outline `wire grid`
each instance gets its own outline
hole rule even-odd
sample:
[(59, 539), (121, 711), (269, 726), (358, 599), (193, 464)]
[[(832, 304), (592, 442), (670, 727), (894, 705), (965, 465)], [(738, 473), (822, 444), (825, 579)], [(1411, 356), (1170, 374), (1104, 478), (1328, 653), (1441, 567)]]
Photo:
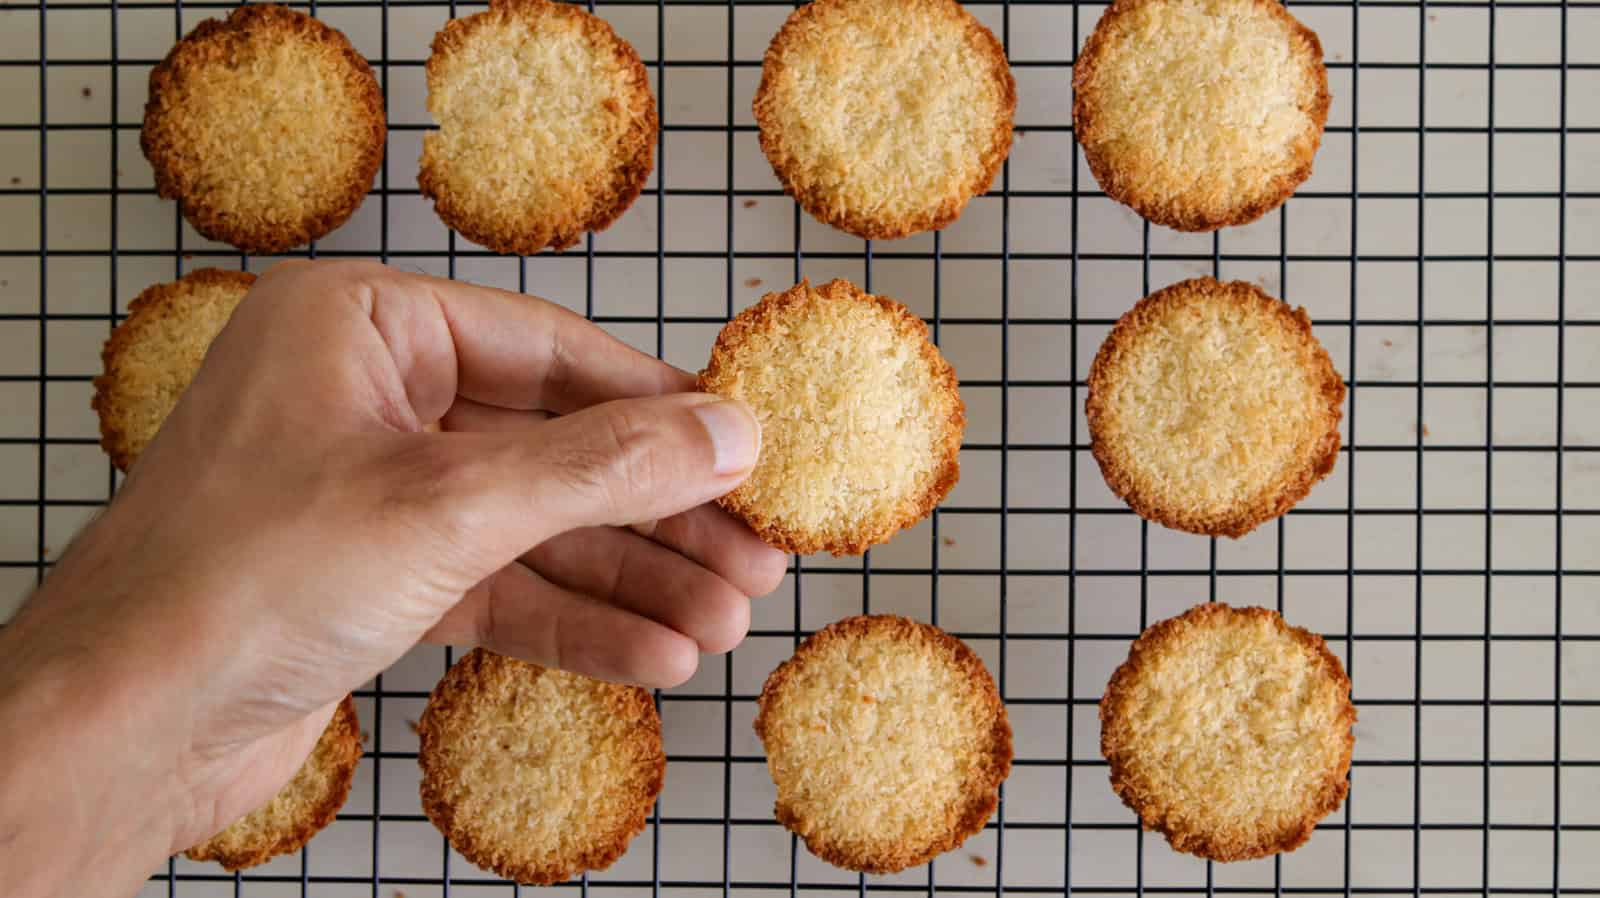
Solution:
[[(663, 120), (656, 172), (643, 198), (614, 229), (565, 254), (502, 260), (442, 232), (406, 174), (427, 119), (401, 119), (396, 104), (417, 106), (423, 46), (398, 47), (400, 20), (423, 35), (482, 4), (331, 0), (303, 7), (351, 33), (383, 82), (392, 139), (378, 183), (353, 224), (301, 255), (367, 257), (554, 297), (650, 352), (695, 368), (721, 323), (765, 290), (840, 273), (911, 304), (956, 364), (971, 413), (962, 484), (932, 519), (858, 561), (796, 557), (780, 593), (757, 603), (750, 642), (659, 699), (668, 738), (668, 786), (645, 832), (616, 867), (552, 890), (635, 894), (964, 893), (1600, 893), (1600, 525), (1600, 329), (1600, 203), (1599, 3), (1312, 0), (1290, 4), (1327, 44), (1335, 110), (1313, 180), (1282, 209), (1249, 228), (1182, 236), (1140, 222), (1100, 193), (1071, 145), (1069, 47), (1080, 47), (1103, 5), (1017, 0), (971, 7), (1006, 42), (1021, 87), (1017, 147), (997, 183), (950, 231), (886, 245), (854, 241), (811, 222), (777, 187), (759, 156), (747, 109), (765, 43), (792, 3), (609, 0), (598, 7), (646, 57)], [(0, 572), (19, 596), (117, 484), (84, 413), (96, 345), (139, 289), (200, 264), (262, 268), (266, 263), (201, 240), (152, 191), (136, 144), (146, 71), (198, 18), (224, 14), (230, 3), (115, 1), (0, 5), (0, 160), (36, 166), (0, 174), (0, 312), (4, 538)], [(1106, 493), (1090, 458), (1080, 409), (1086, 364), (1114, 318), (1152, 288), (1198, 273), (1251, 278), (1310, 310), (1350, 389), (1339, 470), (1293, 513), (1237, 543), (1187, 537), (1141, 523)], [(1143, 626), (1203, 599), (1264, 604), (1325, 635), (1349, 668), (1361, 717), (1350, 799), (1296, 854), (1218, 867), (1178, 855), (1139, 830), (1107, 788), (1094, 709), (1106, 676)], [(772, 820), (763, 756), (749, 729), (760, 680), (808, 632), (854, 611), (905, 612), (949, 628), (975, 646), (995, 674), (1017, 729), (1017, 766), (990, 826), (957, 851), (901, 875), (867, 878), (823, 866)], [(369, 742), (352, 800), (308, 849), (239, 875), (170, 860), (141, 895), (424, 895), (533, 893), (477, 871), (447, 848), (415, 806), (415, 741), (406, 728), (452, 655), (422, 648), (357, 693)], [(93, 16), (109, 20), (106, 52), (51, 50)], [(96, 184), (51, 177), (88, 154), (104, 174)], [(171, 19), (133, 52), (123, 22)], [(78, 83), (110, 92), (104, 114), (77, 108)]]

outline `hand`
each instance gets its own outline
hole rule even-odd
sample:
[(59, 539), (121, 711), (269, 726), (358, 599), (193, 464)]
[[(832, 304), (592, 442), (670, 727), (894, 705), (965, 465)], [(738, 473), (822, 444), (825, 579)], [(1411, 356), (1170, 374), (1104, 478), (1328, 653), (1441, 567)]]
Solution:
[[(607, 679), (670, 687), (692, 676), (699, 652), (728, 652), (747, 632), (750, 597), (776, 588), (786, 560), (708, 502), (741, 482), (755, 463), (760, 432), (747, 408), (692, 391), (693, 377), (624, 346), (584, 320), (542, 300), (398, 272), (372, 263), (279, 264), (257, 283), (214, 344), (205, 364), (100, 521), (87, 529), (15, 622), (0, 634), (0, 699), (54, 670), (61, 702), (114, 694), (133, 706), (114, 716), (116, 736), (171, 797), (162, 852), (180, 851), (266, 801), (299, 767), (343, 694), (382, 670), (421, 639), (470, 644)], [(89, 833), (105, 813), (105, 799), (79, 790), (51, 811)], [(32, 721), (48, 720), (50, 703), (34, 703)], [(0, 801), (0, 854), (5, 854), (5, 805)]]

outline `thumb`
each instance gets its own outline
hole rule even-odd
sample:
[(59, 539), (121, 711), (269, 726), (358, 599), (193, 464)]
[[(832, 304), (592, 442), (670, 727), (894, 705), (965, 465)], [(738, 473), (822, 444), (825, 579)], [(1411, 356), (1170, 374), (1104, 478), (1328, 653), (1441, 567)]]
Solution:
[(535, 508), (560, 532), (586, 526), (623, 525), (675, 515), (726, 494), (746, 478), (755, 465), (760, 449), (760, 424), (745, 404), (701, 392), (609, 402), (551, 420), (533, 433), (535, 456), (529, 468)]
[(421, 485), (422, 514), (453, 543), (466, 548), (486, 575), (555, 535), (580, 527), (627, 524), (672, 516), (726, 494), (748, 476), (760, 451), (760, 425), (744, 404), (701, 392), (612, 401), (547, 421), (530, 430), (515, 432), (411, 435), (402, 480)]

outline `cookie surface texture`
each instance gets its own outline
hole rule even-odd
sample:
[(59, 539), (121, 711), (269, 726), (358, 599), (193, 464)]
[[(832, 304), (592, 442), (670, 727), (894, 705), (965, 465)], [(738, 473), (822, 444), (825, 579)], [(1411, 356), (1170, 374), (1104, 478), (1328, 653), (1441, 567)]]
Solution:
[(864, 872), (892, 872), (923, 863), (957, 846), (982, 828), (997, 806), (999, 786), (1010, 772), (1013, 739), (1005, 710), (985, 665), (964, 643), (937, 628), (896, 616), (858, 616), (839, 621), (811, 636), (766, 679), (754, 726), (766, 749), (768, 769), (777, 787), (776, 819), (803, 838), (810, 852), (836, 866)]
[(1274, 0), (1117, 0), (1104, 14), (1081, 53), (1074, 72), (1074, 126), (1091, 171), (1107, 194), (1155, 223), (1186, 231), (1205, 231), (1250, 222), (1280, 205), (1309, 177), (1326, 120), (1330, 100), (1321, 46), (1316, 36)]
[(1243, 281), (1224, 283), (1204, 278), (1180, 282), (1141, 300), (1115, 324), (1091, 365), (1085, 408), (1094, 454), (1109, 488), (1145, 519), (1192, 533), (1238, 537), (1288, 510), (1334, 468), (1340, 443), (1339, 429), (1346, 388), (1315, 336), (1308, 316)]
[(383, 159), (386, 131), (382, 92), (369, 66), (342, 33), (305, 14), (269, 3), (238, 7), (226, 20), (206, 20), (182, 39), (152, 72), (140, 143), (152, 166), (159, 195), (180, 201), (185, 217), (200, 235), (254, 253), (277, 253), (318, 239), (346, 221), (363, 200)]
[(699, 379), (701, 390), (742, 401), (753, 409), (762, 426), (761, 454), (751, 476), (718, 504), (747, 522), (768, 544), (789, 552), (858, 554), (922, 519), (950, 490), (959, 478), (959, 449), (966, 419), (954, 371), (928, 338), (925, 324), (896, 301), (864, 293), (847, 281), (836, 280), (813, 289), (806, 281), (784, 292), (769, 294), (726, 324)]
[(298, 851), (333, 820), (348, 797), (362, 751), (359, 725), (354, 699), (347, 695), (341, 702), (310, 755), (293, 778), (266, 805), (237, 820), (215, 836), (185, 852), (189, 860), (219, 862), (229, 872), (261, 864), (275, 856)]
[(1174, 849), (1217, 861), (1252, 859), (1294, 849), (1309, 839), (1317, 822), (1339, 806), (1347, 794), (1356, 712), (1350, 700), (1350, 680), (1320, 637), (1285, 623), (1277, 613), (1261, 608), (1234, 608), (1213, 602), (1149, 627), (1134, 643), (1129, 656), (1112, 677), (1100, 706), (1102, 752), (1109, 762), (1112, 788), (1148, 829), (1162, 831)]
[(208, 348), (257, 277), (251, 273), (199, 268), (175, 282), (159, 284), (144, 290), (129, 306), (129, 316), (115, 328), (102, 351), (103, 373), (95, 378), (92, 405), (99, 417), (102, 447), (120, 470), (126, 472), (152, 439), (198, 371)]
[(636, 199), (653, 167), (658, 112), (638, 53), (603, 20), (574, 5), (548, 0), (493, 0), (488, 10), (449, 22), (435, 37), (426, 67), (429, 112), (441, 128), (425, 135), (417, 183), (444, 222), (468, 239), (501, 253), (531, 254), (547, 247), (562, 249), (575, 244), (584, 232), (605, 229)]
[(475, 649), (458, 661), (434, 689), (419, 725), (422, 805), (426, 814), (454, 848), (474, 864), (520, 883), (547, 884), (563, 881), (589, 870), (603, 870), (624, 853), (630, 840), (640, 832), (663, 784), (665, 768), (660, 721), (648, 692), (640, 688), (607, 683)]
[(753, 108), (763, 150), (785, 188), (813, 217), (862, 238), (890, 239), (949, 225), (973, 196), (986, 192), (1010, 150), (1016, 92), (1002, 43), (955, 0), (816, 0), (794, 11), (769, 46)]

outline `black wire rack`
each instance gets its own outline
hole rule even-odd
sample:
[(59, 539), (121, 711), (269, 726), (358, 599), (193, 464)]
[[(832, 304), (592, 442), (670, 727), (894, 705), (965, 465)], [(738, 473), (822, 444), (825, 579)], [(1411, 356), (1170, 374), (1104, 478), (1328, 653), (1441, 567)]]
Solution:
[[(721, 322), (766, 290), (840, 274), (909, 303), (956, 362), (972, 420), (962, 458), (967, 479), (929, 521), (859, 560), (796, 558), (780, 592), (758, 602), (750, 641), (658, 700), (668, 733), (669, 783), (647, 829), (617, 866), (553, 890), (661, 895), (906, 892), (1144, 894), (1600, 894), (1600, 433), (1600, 1), (1302, 0), (1289, 8), (1323, 36), (1335, 106), (1314, 177), (1285, 207), (1248, 228), (1187, 237), (1148, 226), (1104, 198), (1071, 143), (1072, 57), (1104, 6), (1052, 0), (1004, 0), (970, 7), (1006, 42), (1022, 95), (1014, 153), (992, 190), (947, 232), (889, 244), (853, 241), (812, 222), (778, 189), (757, 150), (748, 108), (765, 44), (793, 3), (590, 0), (646, 57), (663, 120), (655, 177), (622, 223), (567, 253), (506, 259), (465, 244), (433, 221), (408, 172), (428, 120), (414, 115), (427, 39), (448, 18), (483, 6), (413, 0), (322, 0), (302, 7), (350, 33), (383, 81), (392, 138), (379, 180), (352, 225), (299, 255), (373, 258), (557, 298), (656, 355), (697, 367)], [(0, 482), (0, 577), (17, 593), (47, 574), (57, 547), (115, 491), (118, 476), (99, 457), (87, 400), (97, 345), (135, 293), (199, 265), (266, 266), (195, 236), (154, 192), (136, 145), (148, 69), (200, 18), (225, 14), (232, 3), (144, 1), (0, 3), (0, 258), (0, 456), (13, 473)], [(1239, 543), (1180, 536), (1140, 522), (1105, 492), (1089, 454), (1081, 410), (1085, 367), (1110, 323), (1142, 295), (1184, 276), (1248, 277), (1310, 311), (1350, 388), (1339, 469), (1302, 506)], [(1324, 634), (1350, 670), (1360, 717), (1350, 799), (1299, 852), (1251, 864), (1211, 865), (1173, 854), (1114, 801), (1097, 748), (1096, 701), (1110, 671), (1143, 626), (1205, 599), (1267, 605)], [(987, 658), (1018, 729), (1017, 768), (989, 828), (938, 861), (891, 877), (861, 877), (826, 868), (772, 820), (763, 757), (748, 728), (761, 678), (807, 633), (857, 610), (906, 612), (954, 630)], [(454, 857), (416, 807), (413, 720), (451, 654), (421, 649), (356, 693), (368, 742), (355, 793), (334, 824), (302, 852), (237, 875), (175, 859), (155, 874), (141, 896), (523, 894)]]

